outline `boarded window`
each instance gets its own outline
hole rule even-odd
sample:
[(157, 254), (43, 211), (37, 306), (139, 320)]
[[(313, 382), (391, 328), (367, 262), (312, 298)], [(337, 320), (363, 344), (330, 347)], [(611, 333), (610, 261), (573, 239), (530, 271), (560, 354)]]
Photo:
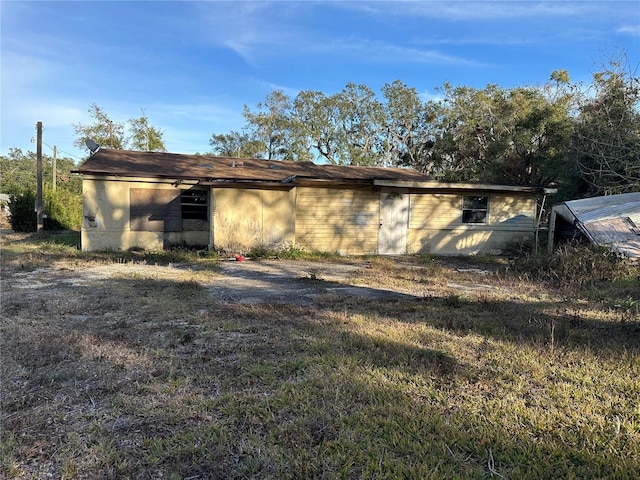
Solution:
[(135, 231), (146, 231), (161, 232), (182, 231), (181, 220), (180, 190), (171, 189), (130, 189), (130, 230)]
[(208, 190), (191, 189), (182, 191), (180, 198), (182, 219), (187, 220), (208, 220)]
[(464, 196), (463, 200), (462, 215), (462, 223), (469, 224), (487, 224), (488, 204), (488, 196)]

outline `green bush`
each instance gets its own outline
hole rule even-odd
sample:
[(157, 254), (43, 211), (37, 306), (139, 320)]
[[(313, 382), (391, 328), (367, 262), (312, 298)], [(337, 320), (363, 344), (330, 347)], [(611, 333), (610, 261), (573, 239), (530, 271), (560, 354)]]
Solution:
[[(76, 230), (81, 228), (82, 222), (82, 197), (64, 189), (53, 191), (49, 189), (43, 192), (46, 218), (44, 220), (44, 229), (49, 230)], [(10, 221), (12, 229), (17, 232), (33, 232), (37, 230), (37, 215), (35, 211), (36, 196), (34, 192), (28, 191), (23, 193), (10, 196), (10, 208), (11, 214)]]
[(82, 222), (82, 196), (71, 192), (65, 189), (58, 189), (55, 191), (49, 190), (44, 191), (44, 197), (46, 208), (47, 220), (45, 223), (45, 228), (51, 230), (76, 230), (81, 228)]
[(11, 228), (17, 232), (34, 232), (37, 228), (37, 216), (35, 210), (36, 195), (32, 192), (28, 191), (20, 194), (10, 196), (10, 206), (9, 206), (11, 213), (10, 220)]

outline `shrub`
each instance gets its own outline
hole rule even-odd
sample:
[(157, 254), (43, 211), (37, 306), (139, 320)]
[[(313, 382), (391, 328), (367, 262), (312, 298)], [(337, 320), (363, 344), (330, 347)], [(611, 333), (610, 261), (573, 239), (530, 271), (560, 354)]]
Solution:
[(567, 244), (551, 254), (530, 255), (514, 259), (509, 267), (515, 274), (525, 279), (542, 281), (559, 285), (591, 285), (618, 280), (637, 274), (637, 267), (630, 264), (624, 256), (603, 247), (595, 247), (588, 245)]
[(47, 216), (46, 229), (57, 230), (69, 230), (80, 229), (82, 224), (82, 196), (73, 193), (64, 189), (59, 189), (55, 191), (49, 190), (45, 190), (44, 195)]
[[(46, 217), (44, 221), (44, 229), (49, 230), (69, 230), (80, 229), (82, 222), (82, 201), (81, 196), (60, 188), (58, 191), (46, 190), (43, 193)], [(11, 214), (10, 221), (12, 229), (17, 232), (34, 232), (37, 228), (37, 215), (35, 211), (36, 195), (32, 190), (23, 193), (10, 196), (10, 206)]]
[(34, 232), (37, 228), (37, 216), (34, 210), (36, 199), (36, 195), (32, 192), (28, 191), (20, 194), (10, 196), (10, 207), (11, 213), (10, 220), (11, 228), (17, 232)]

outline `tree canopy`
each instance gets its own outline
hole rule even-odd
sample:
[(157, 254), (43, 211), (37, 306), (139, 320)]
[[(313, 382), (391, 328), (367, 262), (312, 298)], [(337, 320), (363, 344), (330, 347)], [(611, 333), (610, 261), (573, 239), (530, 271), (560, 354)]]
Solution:
[[(74, 229), (80, 227), (82, 219), (82, 183), (80, 177), (70, 174), (77, 166), (72, 159), (64, 157), (56, 159), (56, 187), (53, 189), (53, 158), (43, 153), (42, 159), (43, 167), (43, 196), (47, 217), (45, 223), (45, 229)], [(9, 194), (11, 213), (11, 224), (13, 229), (17, 231), (34, 231), (36, 227), (36, 216), (34, 209), (37, 187), (37, 157), (35, 152), (24, 152), (20, 149), (12, 148), (7, 155), (0, 156), (0, 192)]]
[(90, 105), (88, 111), (94, 123), (88, 124), (74, 124), (76, 139), (73, 144), (80, 148), (86, 148), (85, 141), (89, 138), (105, 148), (120, 149), (126, 149), (142, 151), (166, 151), (162, 131), (151, 125), (143, 108), (141, 112), (141, 117), (131, 118), (125, 122), (114, 122), (104, 110), (94, 103)]
[(640, 82), (631, 73), (620, 68), (621, 64), (614, 64), (613, 68), (594, 75), (594, 94), (581, 103), (578, 116), (575, 120), (571, 141), (571, 154), (579, 172), (587, 193), (596, 195), (640, 191)]
[[(0, 156), (0, 192), (10, 194), (22, 194), (26, 192), (35, 192), (37, 187), (36, 182), (37, 159), (35, 152), (25, 152), (17, 148), (11, 148), (7, 155)], [(79, 177), (70, 174), (76, 167), (74, 160), (66, 157), (56, 159), (57, 188), (69, 190), (75, 193), (81, 194), (81, 181)], [(53, 157), (43, 153), (43, 182), (45, 186), (53, 184)]]
[(319, 91), (300, 91), (293, 99), (280, 90), (271, 93), (253, 109), (245, 105), (243, 113), (246, 123), (241, 133), (213, 134), (210, 141), (214, 154), (299, 161), (314, 160), (331, 164), (378, 166), (410, 166), (436, 179), (455, 181), (475, 181), (512, 184), (555, 185), (573, 197), (640, 190), (640, 81), (624, 63), (612, 61), (595, 74), (591, 85), (573, 84), (566, 70), (552, 71), (548, 82), (543, 85), (506, 88), (496, 85), (477, 88), (445, 84), (438, 89), (440, 99), (424, 100), (416, 89), (397, 80), (383, 86), (379, 97), (368, 86), (348, 83), (342, 91), (329, 95)]

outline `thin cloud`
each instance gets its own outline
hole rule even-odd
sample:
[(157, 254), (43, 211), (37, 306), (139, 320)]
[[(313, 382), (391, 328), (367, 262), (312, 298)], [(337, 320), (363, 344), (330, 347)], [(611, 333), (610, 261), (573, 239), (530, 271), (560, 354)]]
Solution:
[(233, 51), (250, 64), (256, 64), (265, 55), (281, 49), (291, 49), (300, 46), (307, 34), (301, 31), (299, 25), (300, 21), (299, 12), (300, 8), (307, 8), (302, 4), (282, 2), (201, 2), (194, 4), (198, 17), (190, 28), (195, 28), (197, 38), (203, 43), (225, 47)]
[(619, 33), (629, 35), (633, 37), (640, 37), (640, 25), (626, 25), (617, 29), (617, 33)]
[(445, 97), (442, 93), (438, 92), (432, 92), (428, 90), (425, 90), (419, 93), (419, 95), (420, 99), (424, 102), (428, 102), (432, 101), (435, 102), (439, 102), (443, 101)]
[(480, 62), (468, 58), (447, 54), (439, 50), (423, 48), (419, 46), (407, 46), (378, 41), (356, 38), (348, 38), (317, 46), (315, 50), (333, 54), (339, 52), (343, 55), (347, 55), (376, 62), (397, 63), (420, 63), (444, 65), (471, 66), (483, 66)]
[(590, 14), (596, 9), (601, 9), (592, 2), (559, 2), (501, 1), (472, 1), (455, 1), (413, 2), (348, 2), (339, 5), (346, 9), (357, 10), (368, 15), (403, 16), (443, 19), (449, 21), (486, 20), (498, 20), (539, 17), (571, 17)]

